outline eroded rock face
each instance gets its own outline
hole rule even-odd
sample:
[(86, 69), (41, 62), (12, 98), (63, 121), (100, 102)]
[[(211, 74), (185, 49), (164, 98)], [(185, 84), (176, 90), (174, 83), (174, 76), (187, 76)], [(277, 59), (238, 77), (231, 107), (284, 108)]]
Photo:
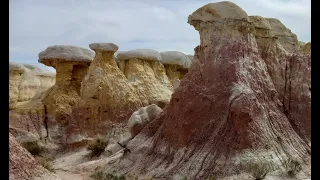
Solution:
[(57, 176), (51, 173), (43, 167), (37, 163), (30, 153), (19, 144), (11, 134), (10, 132), (9, 134), (9, 179), (12, 180), (61, 180)]
[(138, 108), (142, 106), (142, 104), (140, 100), (133, 90), (134, 90), (128, 82), (125, 76), (118, 67), (114, 59), (114, 54), (118, 47), (112, 43), (95, 43), (90, 45), (91, 49), (95, 50), (96, 54), (94, 59), (82, 83), (81, 95), (82, 101), (73, 111), (73, 121), (68, 131), (70, 135), (83, 131), (87, 133), (87, 135), (101, 134), (105, 134), (109, 126), (109, 122), (114, 122), (119, 123), (124, 121)]
[(254, 16), (250, 16), (250, 19), (253, 23), (255, 27), (255, 36), (260, 55), (266, 63), (268, 72), (277, 91), (273, 97), (279, 99), (278, 104), (289, 120), (296, 131), (302, 138), (308, 142), (310, 142), (311, 134), (311, 119), (310, 114), (311, 104), (311, 90), (310, 92), (311, 84), (311, 59), (309, 55), (303, 55), (289, 52), (285, 50), (273, 33), (267, 20), (262, 17)]
[(189, 179), (205, 179), (211, 176), (218, 178), (232, 174), (241, 169), (240, 163), (246, 164), (260, 160), (270, 163), (272, 167), (282, 166), (281, 162), (291, 158), (298, 160), (303, 165), (306, 174), (310, 173), (310, 147), (296, 132), (283, 112), (277, 96), (277, 91), (269, 74), (265, 60), (261, 58), (254, 33), (254, 26), (250, 23), (246, 12), (232, 2), (220, 2), (218, 3), (211, 3), (196, 10), (188, 19), (188, 23), (194, 26), (200, 33), (200, 45), (195, 48), (195, 55), (189, 71), (181, 81), (179, 88), (173, 93), (171, 101), (160, 115), (140, 132), (134, 139), (129, 142), (128, 147), (131, 151), (130, 156), (131, 163), (122, 161), (115, 165), (114, 169), (134, 172), (143, 174), (152, 175), (156, 178), (169, 179), (178, 173), (184, 175)]
[(266, 18), (266, 19), (270, 24), (272, 33), (277, 37), (278, 41), (283, 47), (285, 49), (289, 52), (295, 52), (299, 51), (299, 43), (297, 37), (294, 33), (292, 33), (290, 29), (288, 29), (285, 25), (284, 26), (280, 20), (273, 18)]
[(144, 107), (151, 104), (155, 104), (160, 107), (164, 107), (170, 100), (173, 88), (166, 74), (166, 71), (163, 65), (160, 61), (161, 57), (160, 53), (156, 51), (148, 49), (139, 49), (125, 52), (120, 52), (117, 54), (117, 58), (119, 61), (119, 66), (123, 71), (126, 77), (129, 84), (133, 87), (134, 91), (138, 96)]
[[(53, 86), (55, 82), (55, 74), (53, 73), (47, 72), (35, 66), (26, 64), (18, 64), (13, 62), (9, 62), (9, 98), (10, 96), (9, 105), (9, 109), (13, 109), (31, 99), (37, 94), (42, 92)], [(17, 69), (19, 66), (20, 70)], [(14, 68), (12, 67), (17, 66)]]
[(304, 44), (301, 48), (302, 53), (305, 54), (310, 55), (311, 53), (311, 42), (307, 42), (309, 43)]

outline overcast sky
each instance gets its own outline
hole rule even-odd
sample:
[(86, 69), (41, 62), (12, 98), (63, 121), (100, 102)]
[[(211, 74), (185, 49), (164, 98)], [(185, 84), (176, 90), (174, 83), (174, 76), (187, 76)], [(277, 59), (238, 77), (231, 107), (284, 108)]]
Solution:
[[(9, 0), (9, 60), (17, 62), (33, 64), (38, 64), (38, 53), (52, 45), (74, 45), (88, 48), (89, 44), (95, 42), (112, 42), (118, 45), (120, 50), (129, 50), (141, 48), (147, 48), (162, 51), (175, 50), (190, 54), (194, 54), (194, 47), (199, 44), (199, 34), (192, 26), (187, 23), (187, 17), (198, 8), (208, 3), (218, 1), (198, 0)], [(245, 10), (248, 15), (260, 15), (266, 17), (272, 17), (280, 20), (297, 35), (299, 40), (306, 42), (311, 41), (311, 0), (230, 0)]]

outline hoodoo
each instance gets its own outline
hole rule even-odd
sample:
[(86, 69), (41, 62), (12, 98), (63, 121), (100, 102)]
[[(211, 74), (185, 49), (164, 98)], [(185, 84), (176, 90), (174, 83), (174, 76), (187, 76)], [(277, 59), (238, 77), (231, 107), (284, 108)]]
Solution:
[[(189, 71), (181, 81), (180, 85), (173, 94), (170, 102), (159, 116), (149, 124), (126, 146), (132, 151), (128, 156), (129, 161), (121, 161), (113, 166), (116, 170), (151, 175), (158, 179), (169, 179), (179, 174), (191, 179), (205, 179), (209, 177), (222, 178), (243, 171), (244, 166), (258, 162), (265, 162), (275, 169), (280, 169), (288, 159), (297, 160), (303, 167), (303, 172), (310, 175), (310, 146), (298, 135), (281, 107), (277, 94), (277, 90), (268, 71), (268, 66), (260, 54), (254, 32), (255, 27), (249, 20), (247, 13), (234, 3), (224, 1), (216, 3), (210, 3), (198, 9), (188, 17), (188, 21), (200, 34), (200, 45), (195, 48), (195, 54)], [(300, 113), (301, 109), (294, 108), (295, 113)], [(295, 55), (291, 61), (298, 61)]]
[(106, 134), (114, 122), (115, 123), (120, 124), (127, 121), (131, 114), (140, 107), (143, 105), (137, 95), (134, 92), (134, 90), (128, 82), (124, 74), (118, 67), (114, 58), (114, 53), (118, 50), (118, 46), (112, 43), (93, 43), (88, 46), (95, 51), (95, 56), (83, 81), (81, 91), (81, 96), (82, 100), (77, 107), (73, 108), (73, 120), (68, 126), (68, 130), (69, 142), (74, 142), (77, 140), (72, 137), (80, 137), (74, 135), (84, 131), (86, 135)]
[(189, 68), (191, 64), (192, 59), (190, 59), (190, 56), (188, 56), (178, 51), (168, 51), (164, 52), (161, 52), (161, 61), (165, 68), (166, 69), (166, 73), (172, 84), (174, 85), (175, 80), (177, 80), (182, 79), (185, 74), (187, 73)]
[(166, 74), (165, 68), (161, 62), (161, 57), (160, 53), (154, 50), (148, 49), (139, 49), (135, 50), (120, 52), (117, 54), (117, 58), (119, 61), (119, 66), (123, 71), (128, 81), (133, 87), (135, 92), (143, 103), (143, 107), (151, 104), (155, 104), (162, 108), (169, 102), (173, 89), (173, 87), (168, 78)]
[(71, 118), (72, 108), (75, 107), (80, 100), (80, 96), (81, 82), (94, 56), (94, 52), (87, 49), (75, 46), (56, 45), (54, 46), (49, 46), (46, 50), (39, 53), (39, 62), (52, 67), (56, 69), (56, 82), (54, 86), (50, 89), (47, 95), (43, 100), (43, 101), (48, 119), (47, 124), (49, 128), (48, 131), (49, 136), (55, 139), (59, 139), (65, 136), (64, 130), (66, 125)]

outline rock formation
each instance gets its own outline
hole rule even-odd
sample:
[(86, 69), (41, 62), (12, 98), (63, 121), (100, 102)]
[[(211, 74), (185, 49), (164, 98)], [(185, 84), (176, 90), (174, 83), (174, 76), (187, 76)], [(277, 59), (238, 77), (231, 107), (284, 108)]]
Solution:
[[(10, 96), (9, 105), (9, 109), (13, 109), (22, 104), (26, 103), (36, 95), (48, 89), (54, 85), (55, 81), (55, 74), (47, 71), (47, 72), (35, 66), (27, 64), (19, 64), (9, 61), (9, 98)], [(17, 71), (18, 66), (20, 70), (18, 74)]]
[(310, 55), (311, 53), (311, 42), (306, 43), (303, 47), (302, 45), (301, 50), (303, 54), (307, 54)]
[[(134, 92), (132, 87), (129, 85), (125, 76), (118, 67), (114, 59), (114, 53), (118, 50), (118, 46), (112, 43), (94, 43), (89, 45), (91, 49), (95, 51), (95, 57), (83, 81), (81, 92), (82, 101), (73, 111), (73, 122), (69, 125), (68, 135), (75, 137), (77, 133), (84, 132), (88, 135), (99, 134), (103, 134), (107, 133), (107, 129), (112, 122), (117, 123), (126, 121), (129, 116), (137, 109), (143, 105)], [(74, 138), (70, 137), (72, 141), (76, 141)]]
[(10, 62), (9, 63), (9, 109), (12, 109), (16, 107), (19, 97), (19, 86), (21, 78), (21, 75), (24, 73), (25, 69), (22, 65), (16, 63)]
[(139, 108), (139, 109), (132, 114), (128, 121), (128, 127), (132, 137), (135, 137), (146, 125), (157, 117), (162, 111), (162, 109), (156, 105), (154, 104), (148, 106)]
[(180, 79), (182, 79), (185, 74), (187, 73), (189, 68), (191, 64), (192, 59), (190, 59), (190, 55), (188, 56), (178, 51), (167, 51), (165, 52), (161, 52), (161, 61), (164, 66), (165, 66), (166, 72), (166, 73), (172, 84), (173, 84), (175, 80)]
[(9, 132), (9, 180), (61, 180), (57, 176), (51, 173), (43, 167), (42, 166), (38, 164), (31, 154), (18, 143), (13, 136)]
[(284, 26), (280, 20), (273, 18), (266, 18), (266, 20), (270, 23), (271, 29), (272, 34), (276, 37), (278, 41), (283, 47), (285, 49), (289, 52), (295, 52), (299, 51), (299, 42), (296, 35), (293, 33), (292, 33), (290, 29), (288, 29), (285, 25)]
[[(269, 74), (267, 63), (261, 56), (254, 32), (255, 27), (249, 20), (247, 13), (235, 4), (230, 2), (209, 3), (198, 9), (188, 17), (188, 21), (200, 34), (200, 45), (195, 48), (195, 54), (189, 71), (181, 81), (180, 86), (173, 94), (170, 102), (159, 116), (149, 124), (133, 139), (126, 146), (132, 151), (128, 156), (129, 161), (121, 161), (113, 166), (119, 171), (132, 172), (150, 175), (158, 179), (170, 179), (178, 173), (182, 174), (189, 179), (205, 179), (211, 176), (219, 178), (244, 170), (242, 165), (253, 163), (260, 160), (269, 164), (274, 168), (281, 169), (283, 162), (290, 158), (298, 161), (302, 164), (304, 172), (310, 175), (310, 158), (311, 154), (310, 147), (295, 131), (279, 103), (276, 89), (272, 79)], [(289, 61), (294, 62), (308, 62), (308, 58), (292, 55)], [(302, 82), (304, 78), (299, 73), (294, 75)], [(291, 110), (300, 113), (299, 104)], [(296, 69), (296, 63), (291, 63), (290, 69)], [(297, 81), (291, 83), (291, 95), (293, 86)], [(301, 95), (298, 99), (303, 100), (305, 95)]]
[(275, 37), (268, 21), (262, 17), (258, 16), (249, 16), (250, 19), (255, 27), (255, 37), (261, 57), (266, 63), (268, 72), (277, 91), (274, 95), (276, 99), (279, 99), (278, 104), (291, 123), (296, 132), (305, 140), (309, 143), (311, 136), (311, 119), (310, 115), (311, 111), (311, 94), (310, 90), (311, 84), (311, 59), (309, 55), (293, 54), (284, 49), (282, 45), (278, 42), (278, 38)]
[(142, 102), (143, 106), (146, 106), (151, 104), (155, 104), (160, 107), (164, 107), (170, 100), (173, 88), (166, 74), (165, 69), (163, 65), (160, 61), (161, 57), (160, 53), (154, 50), (146, 49), (138, 49), (125, 52), (120, 52), (116, 55), (119, 62), (120, 69), (122, 69), (130, 85), (132, 85), (136, 94)]
[(44, 108), (47, 119), (48, 132), (49, 136), (55, 139), (60, 139), (65, 135), (64, 130), (70, 119), (71, 118), (72, 108), (75, 107), (80, 100), (80, 95), (81, 83), (94, 56), (93, 52), (87, 49), (74, 46), (61, 46), (58, 45), (54, 46), (49, 46), (46, 50), (39, 53), (39, 62), (45, 64), (45, 65), (54, 67), (56, 70), (56, 82), (54, 86), (48, 91), (46, 96), (43, 100)]

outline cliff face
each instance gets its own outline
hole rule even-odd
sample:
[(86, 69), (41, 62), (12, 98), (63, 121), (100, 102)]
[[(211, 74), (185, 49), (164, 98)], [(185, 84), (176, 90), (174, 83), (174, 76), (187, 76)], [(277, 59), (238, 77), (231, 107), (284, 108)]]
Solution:
[(299, 47), (299, 42), (296, 35), (295, 34), (291, 32), (291, 30), (286, 27), (286, 26), (282, 24), (282, 22), (277, 19), (273, 18), (266, 18), (266, 20), (270, 23), (271, 27), (271, 31), (273, 35), (277, 38), (277, 40), (283, 47), (283, 48), (289, 52), (298, 52), (300, 48)]
[[(159, 116), (142, 130), (127, 146), (131, 151), (129, 158), (131, 163), (124, 161), (119, 162), (114, 168), (120, 171), (127, 171), (144, 174), (152, 175), (157, 178), (168, 179), (179, 173), (191, 179), (205, 179), (211, 176), (222, 177), (234, 174), (239, 170), (244, 170), (241, 165), (261, 161), (269, 163), (273, 168), (280, 168), (287, 159), (296, 159), (302, 164), (305, 173), (310, 173), (310, 158), (311, 154), (310, 147), (296, 131), (292, 125), (291, 120), (286, 114), (277, 95), (277, 89), (268, 71), (268, 63), (260, 56), (261, 51), (256, 40), (254, 32), (255, 26), (250, 22), (246, 12), (232, 2), (220, 2), (218, 3), (211, 3), (196, 10), (188, 19), (188, 23), (195, 27), (200, 33), (200, 45), (195, 48), (195, 55), (189, 71), (181, 81), (180, 85), (173, 94), (170, 102)], [(297, 55), (290, 55), (289, 62), (297, 61), (304, 64), (308, 64), (308, 57), (301, 57)], [(296, 82), (306, 81), (300, 74), (296, 74)], [(297, 105), (295, 109), (289, 109), (301, 114), (301, 106)], [(297, 97), (302, 100), (306, 96), (302, 95)], [(282, 96), (287, 97), (287, 90)], [(296, 63), (291, 63), (294, 68)]]
[(18, 143), (13, 136), (9, 132), (9, 180), (61, 180), (57, 176), (51, 173), (43, 167), (42, 166), (38, 164), (31, 154)]
[(260, 55), (265, 62), (266, 63), (268, 72), (277, 91), (275, 97), (279, 100), (278, 105), (282, 108), (280, 108), (289, 120), (292, 126), (299, 135), (308, 143), (310, 142), (311, 134), (311, 119), (310, 115), (311, 109), (311, 93), (310, 89), (311, 85), (311, 57), (307, 54), (301, 54), (297, 51), (294, 53), (289, 52), (278, 42), (278, 38), (274, 35), (272, 29), (267, 20), (262, 17), (250, 16), (250, 19), (253, 23), (255, 27), (255, 32), (254, 32)]

